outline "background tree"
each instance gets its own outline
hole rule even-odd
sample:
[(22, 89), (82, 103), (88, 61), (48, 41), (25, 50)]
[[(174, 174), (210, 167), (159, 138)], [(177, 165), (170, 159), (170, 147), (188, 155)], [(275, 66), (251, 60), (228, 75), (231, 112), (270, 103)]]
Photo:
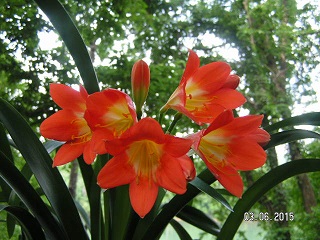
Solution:
[[(295, 104), (302, 102), (305, 96), (314, 96), (311, 73), (319, 63), (319, 30), (315, 24), (319, 22), (319, 11), (315, 3), (298, 3), (292, 0), (244, 1), (224, 1), (220, 0), (204, 1), (150, 1), (146, 0), (96, 1), (61, 1), (72, 17), (84, 39), (91, 57), (96, 67), (97, 74), (102, 88), (111, 86), (130, 93), (130, 78), (131, 68), (136, 59), (145, 58), (150, 62), (152, 84), (145, 109), (145, 115), (156, 117), (160, 108), (178, 84), (187, 58), (187, 47), (191, 47), (202, 56), (202, 64), (216, 60), (228, 60), (237, 74), (241, 76), (241, 89), (247, 97), (246, 110), (254, 114), (265, 114), (264, 126), (291, 116)], [(1, 97), (8, 99), (35, 127), (46, 117), (55, 112), (57, 108), (49, 98), (48, 91), (49, 83), (58, 81), (69, 85), (77, 82), (79, 76), (64, 45), (46, 51), (39, 47), (39, 32), (53, 32), (52, 27), (43, 17), (32, 1), (13, 0), (5, 2), (0, 8), (0, 55), (2, 60), (0, 64)], [(289, 193), (286, 186), (280, 186), (269, 195), (260, 200), (267, 212), (283, 211), (288, 212)], [(310, 213), (317, 200), (313, 190), (312, 181), (306, 175), (298, 177), (298, 185), (301, 191), (305, 211)], [(245, 173), (249, 185), (264, 172), (279, 165), (279, 160), (275, 150), (270, 150), (267, 166), (259, 171)], [(291, 144), (289, 148), (290, 160), (300, 158), (299, 145)], [(179, 123), (177, 131), (186, 132), (191, 131), (189, 121), (184, 117)], [(279, 231), (283, 229), (283, 238), (288, 240), (293, 229), (288, 230), (287, 222), (279, 222)]]

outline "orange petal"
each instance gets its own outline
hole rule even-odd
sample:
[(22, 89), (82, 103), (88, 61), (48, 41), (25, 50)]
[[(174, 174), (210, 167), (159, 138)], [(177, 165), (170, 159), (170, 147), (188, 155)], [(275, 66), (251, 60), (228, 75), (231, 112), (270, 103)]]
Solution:
[(210, 132), (217, 129), (222, 127), (227, 124), (232, 122), (234, 119), (233, 114), (231, 110), (227, 110), (218, 115), (204, 132), (204, 136), (205, 135)]
[(194, 179), (196, 175), (196, 172), (193, 161), (186, 155), (176, 159), (180, 162), (180, 164), (184, 174), (187, 181), (190, 181)]
[(150, 140), (160, 144), (164, 143), (166, 138), (160, 125), (157, 121), (151, 118), (147, 117), (142, 119), (136, 124), (134, 125), (121, 135), (118, 139), (110, 140), (111, 141), (106, 140), (105, 146), (108, 153), (112, 155), (117, 155), (124, 151), (131, 143), (135, 141), (146, 140)]
[(251, 133), (249, 137), (254, 141), (255, 141), (262, 146), (266, 145), (270, 140), (270, 134), (266, 131), (260, 128), (258, 128), (258, 129)]
[(107, 128), (113, 132), (118, 136), (123, 131), (124, 131), (137, 121), (137, 117), (135, 112), (134, 105), (132, 101), (128, 95), (118, 90), (109, 88), (101, 92), (98, 92), (90, 95), (87, 100), (87, 110), (85, 116), (88, 122), (89, 126), (93, 129), (101, 127)]
[(227, 159), (237, 170), (252, 170), (262, 166), (265, 163), (266, 159), (266, 153), (258, 143), (248, 140), (245, 139), (245, 137), (243, 137), (236, 140), (234, 140), (229, 146), (229, 148), (231, 152), (231, 157)]
[(243, 191), (243, 183), (242, 179), (240, 175), (232, 166), (226, 165), (223, 168), (219, 168), (219, 170), (212, 165), (210, 164), (208, 165), (207, 165), (210, 171), (214, 174), (217, 179), (221, 184), (224, 187), (232, 194), (240, 198), (241, 198)]
[(222, 106), (226, 109), (234, 109), (244, 104), (246, 101), (245, 97), (239, 92), (233, 89), (225, 88), (221, 89), (214, 93), (214, 99), (207, 105), (213, 104), (217, 104)]
[(239, 136), (249, 134), (256, 131), (260, 126), (262, 122), (263, 116), (264, 115), (250, 115), (248, 116), (247, 116), (236, 118), (230, 123), (222, 127), (221, 128), (226, 136), (236, 135)]
[(179, 194), (181, 194), (185, 193), (186, 189), (186, 179), (179, 162), (177, 159), (165, 153), (162, 157), (160, 166), (157, 171), (156, 176), (157, 181), (158, 185), (172, 192)]
[(236, 89), (238, 86), (240, 82), (240, 80), (239, 76), (235, 75), (229, 75), (227, 79), (227, 80), (223, 86), (223, 88), (225, 88)]
[(134, 113), (134, 106), (132, 101), (130, 97), (126, 94), (118, 90), (110, 88), (107, 89), (101, 92), (94, 93), (89, 96), (87, 100), (87, 107), (91, 114), (97, 117), (104, 117), (107, 111), (115, 105), (121, 105), (121, 107), (126, 108), (132, 108), (133, 112), (131, 113)]
[(158, 187), (153, 181), (149, 181), (149, 179), (144, 178), (140, 178), (139, 181), (133, 181), (130, 185), (129, 191), (131, 204), (135, 212), (142, 218), (148, 213), (149, 213), (153, 206), (156, 200), (158, 193)]
[(87, 126), (86, 122), (83, 118), (79, 118), (73, 111), (69, 110), (60, 110), (48, 118), (44, 120), (40, 126), (40, 131), (41, 135), (45, 137), (50, 139), (54, 139), (60, 141), (68, 141), (72, 139), (72, 136), (78, 136), (81, 131), (82, 128)]
[(88, 164), (92, 164), (96, 157), (96, 153), (93, 151), (92, 150), (91, 146), (91, 142), (87, 142), (84, 148), (83, 155), (84, 161)]
[(114, 135), (113, 134), (109, 129), (103, 128), (97, 128), (93, 133), (91, 141), (91, 145), (92, 151), (97, 153), (98, 154), (103, 154), (107, 153), (106, 144), (107, 141), (114, 139)]
[(185, 109), (186, 97), (185, 87), (185, 83), (180, 83), (180, 84), (170, 97), (166, 104), (165, 105), (162, 109), (166, 109), (171, 108), (183, 113), (182, 111)]
[(199, 68), (200, 64), (200, 60), (198, 56), (193, 50), (189, 49), (189, 55), (186, 66), (185, 70), (181, 79), (181, 81), (180, 83), (184, 82), (190, 78), (195, 71)]
[(199, 125), (203, 125), (205, 123), (209, 124), (220, 114), (226, 110), (223, 106), (217, 105), (210, 105), (207, 110), (201, 112), (185, 114), (187, 116), (197, 124)]
[(122, 134), (120, 138), (130, 138), (130, 141), (137, 141), (145, 139), (151, 140), (159, 144), (164, 143), (166, 138), (164, 133), (159, 123), (155, 120), (149, 117), (147, 117), (142, 119), (137, 123), (130, 128), (124, 133)]
[(125, 153), (114, 157), (108, 161), (106, 165), (102, 168), (97, 177), (98, 185), (102, 188), (106, 189), (116, 187), (118, 186), (127, 184), (135, 180), (135, 173), (132, 167), (127, 164), (127, 159), (128, 159)]
[(77, 91), (74, 89), (70, 87), (63, 84), (59, 84), (54, 83), (50, 84), (50, 94), (55, 103), (64, 109), (68, 109), (72, 110), (76, 112), (84, 112), (86, 108), (86, 98), (88, 95), (84, 88), (82, 86), (81, 92)]
[(119, 100), (119, 98), (117, 95), (105, 94), (106, 91), (111, 92), (113, 91), (111, 91), (105, 90), (101, 92), (97, 92), (90, 95), (87, 100), (87, 110), (85, 114), (85, 116), (87, 120), (90, 127), (94, 129), (97, 125), (105, 125), (106, 123), (104, 117), (104, 115), (108, 112), (111, 105), (113, 104), (111, 99), (110, 100), (108, 96), (112, 97), (114, 101), (115, 102)]
[(188, 136), (187, 137), (187, 138), (192, 140), (193, 141), (192, 146), (193, 149), (198, 149), (199, 144), (202, 137), (203, 137), (203, 134), (205, 130), (204, 128), (203, 130), (201, 130), (195, 133)]
[(80, 93), (83, 99), (87, 99), (87, 98), (89, 95), (87, 91), (86, 90), (83, 85), (81, 85), (79, 86), (80, 92)]
[(110, 141), (106, 140), (105, 143), (105, 148), (107, 152), (108, 153), (114, 156), (117, 155), (118, 155), (126, 150), (126, 149), (130, 143), (131, 142), (126, 140), (120, 139), (115, 139)]
[(192, 144), (192, 140), (191, 139), (187, 139), (175, 137), (171, 135), (166, 134), (166, 138), (164, 147), (164, 151), (168, 153), (170, 153), (171, 156), (175, 157), (179, 157), (187, 153), (190, 149)]
[(58, 150), (56, 155), (54, 158), (53, 163), (53, 167), (59, 166), (70, 162), (74, 160), (80, 156), (83, 152), (85, 145), (85, 143), (81, 144), (73, 144), (67, 143), (63, 145), (62, 145), (59, 150)]
[(198, 89), (202, 89), (209, 93), (216, 91), (224, 85), (230, 73), (231, 69), (231, 68), (227, 63), (223, 62), (213, 62), (208, 64), (201, 67), (195, 72), (190, 81), (190, 84), (188, 81), (186, 88), (187, 90), (189, 84), (191, 85), (196, 84), (197, 88)]

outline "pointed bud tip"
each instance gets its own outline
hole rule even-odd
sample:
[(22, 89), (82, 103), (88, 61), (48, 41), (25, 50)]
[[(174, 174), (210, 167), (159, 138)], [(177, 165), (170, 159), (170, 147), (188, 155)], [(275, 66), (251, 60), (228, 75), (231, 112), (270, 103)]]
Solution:
[(148, 94), (150, 83), (150, 71), (149, 67), (146, 62), (142, 61), (144, 60), (138, 60), (133, 66), (131, 74), (131, 79), (132, 89), (133, 99), (136, 105), (137, 110), (140, 110), (146, 99)]

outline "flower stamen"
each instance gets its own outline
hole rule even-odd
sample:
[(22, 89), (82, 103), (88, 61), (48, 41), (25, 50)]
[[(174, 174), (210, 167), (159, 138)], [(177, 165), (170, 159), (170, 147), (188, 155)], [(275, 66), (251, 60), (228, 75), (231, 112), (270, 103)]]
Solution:
[(92, 132), (90, 131), (88, 132), (87, 132), (84, 134), (78, 136), (72, 135), (71, 139), (72, 141), (71, 140), (71, 145), (80, 144), (90, 141), (92, 137)]
[(136, 181), (139, 182), (140, 177), (144, 178), (148, 178), (150, 182), (155, 180), (155, 174), (156, 170), (159, 166), (162, 153), (161, 149), (161, 145), (158, 144), (150, 140), (143, 140), (141, 141), (137, 141), (131, 144), (128, 150), (129, 159), (128, 163), (133, 166), (137, 175)]

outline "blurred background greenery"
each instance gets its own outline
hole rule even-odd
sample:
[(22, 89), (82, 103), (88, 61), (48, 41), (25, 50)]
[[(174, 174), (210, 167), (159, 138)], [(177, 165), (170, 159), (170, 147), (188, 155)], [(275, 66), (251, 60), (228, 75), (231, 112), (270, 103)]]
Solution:
[[(142, 58), (150, 64), (151, 74), (151, 86), (144, 111), (145, 115), (156, 117), (160, 108), (166, 101), (179, 83), (188, 55), (188, 48), (195, 50), (201, 57), (201, 65), (214, 61), (227, 61), (241, 78), (239, 89), (247, 97), (247, 103), (236, 112), (240, 115), (249, 114), (265, 114), (264, 126), (301, 113), (320, 110), (317, 96), (320, 92), (319, 72), (320, 10), (318, 1), (272, 0), (163, 0), (157, 1), (143, 0), (95, 1), (83, 0), (79, 1), (63, 0), (61, 2), (70, 14), (83, 37), (96, 70), (101, 89), (109, 87), (120, 89), (130, 94), (130, 76), (133, 63)], [(32, 0), (4, 0), (0, 7), (0, 96), (10, 102), (27, 120), (37, 133), (40, 122), (59, 109), (50, 98), (48, 91), (50, 82), (58, 82), (71, 85), (81, 82), (79, 74), (66, 48), (47, 19)], [(301, 175), (287, 180), (264, 196), (260, 200), (251, 210), (256, 213), (295, 212), (295, 221), (243, 223), (237, 239), (313, 239), (320, 234), (320, 177), (319, 172)], [(242, 173), (246, 188), (269, 170), (285, 162), (306, 157), (320, 157), (320, 146), (318, 141), (301, 141), (297, 143), (291, 143), (280, 148), (268, 150), (268, 159), (266, 165), (254, 171)], [(86, 209), (85, 192), (76, 161), (60, 168), (73, 196)], [(194, 201), (197, 207), (222, 224), (229, 211), (204, 195), (200, 195)], [(195, 127), (187, 118), (182, 118), (175, 131), (182, 133), (195, 132)], [(207, 235), (190, 227), (193, 238), (212, 239)], [(7, 231), (4, 212), (0, 212), (0, 233)], [(174, 233), (168, 228), (162, 239), (173, 239)], [(227, 200), (232, 204), (236, 203), (236, 198), (226, 195)], [(18, 153), (14, 157), (17, 165), (22, 160)], [(163, 121), (166, 126), (173, 117), (169, 116)], [(203, 166), (195, 159), (198, 169)], [(215, 187), (222, 188), (216, 182)]]

